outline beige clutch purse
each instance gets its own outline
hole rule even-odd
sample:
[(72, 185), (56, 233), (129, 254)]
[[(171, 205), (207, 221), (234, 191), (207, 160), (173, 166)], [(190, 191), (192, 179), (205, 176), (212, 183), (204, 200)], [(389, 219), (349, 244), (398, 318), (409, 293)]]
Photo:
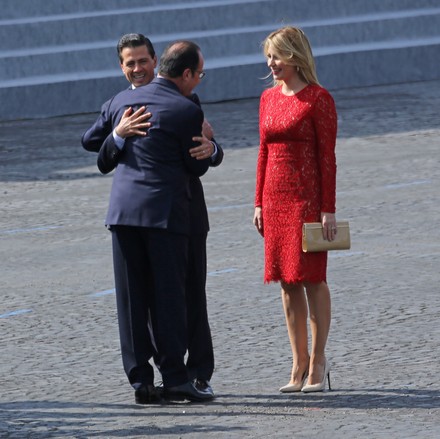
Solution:
[(335, 239), (332, 241), (323, 240), (322, 224), (318, 222), (314, 223), (304, 223), (302, 231), (302, 248), (303, 252), (316, 252), (334, 250), (343, 250), (350, 249), (351, 245), (349, 223), (348, 221), (337, 222), (337, 233)]

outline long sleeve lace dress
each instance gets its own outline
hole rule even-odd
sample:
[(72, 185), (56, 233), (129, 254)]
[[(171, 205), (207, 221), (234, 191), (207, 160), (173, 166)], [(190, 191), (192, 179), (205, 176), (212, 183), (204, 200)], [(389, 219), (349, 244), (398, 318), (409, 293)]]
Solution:
[(255, 206), (261, 206), (264, 232), (265, 263), (264, 282), (281, 281), (289, 283), (326, 281), (327, 252), (305, 253), (301, 249), (302, 226), (303, 222), (321, 222), (321, 212), (335, 213), (336, 171), (335, 148), (337, 128), (337, 117), (334, 101), (328, 91), (317, 85), (309, 85), (293, 96), (287, 96), (282, 93), (280, 85), (263, 91), (260, 102), (260, 147), (257, 166)]

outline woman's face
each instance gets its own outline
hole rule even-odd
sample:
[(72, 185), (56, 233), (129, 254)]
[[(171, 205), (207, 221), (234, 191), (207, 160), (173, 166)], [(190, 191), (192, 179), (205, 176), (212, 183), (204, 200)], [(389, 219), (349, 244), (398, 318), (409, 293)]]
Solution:
[(267, 64), (270, 69), (273, 76), (274, 80), (287, 82), (293, 77), (297, 75), (297, 71), (295, 66), (288, 64), (281, 60), (277, 54), (273, 52), (272, 48), (270, 46), (266, 54), (267, 60)]

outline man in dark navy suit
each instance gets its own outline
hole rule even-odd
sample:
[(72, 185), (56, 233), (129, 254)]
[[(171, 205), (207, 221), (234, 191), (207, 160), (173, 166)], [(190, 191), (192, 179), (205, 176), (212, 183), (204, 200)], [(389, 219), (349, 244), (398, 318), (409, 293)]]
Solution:
[[(205, 140), (200, 137), (201, 127), (194, 123), (203, 113), (195, 111), (198, 107), (182, 96), (189, 96), (203, 75), (203, 58), (198, 47), (188, 42), (181, 42), (168, 48), (162, 57), (160, 75), (150, 86), (119, 94), (107, 104), (104, 118), (110, 125), (101, 124), (102, 132), (114, 126), (118, 127), (125, 118), (126, 126), (143, 124), (135, 129), (145, 128), (144, 120), (127, 120), (134, 114), (132, 109), (147, 106), (153, 115), (152, 126), (147, 136), (126, 138), (123, 150), (115, 149), (119, 164), (115, 174), (107, 221), (112, 230), (114, 247), (116, 287), (124, 366), (130, 381), (136, 390), (136, 401), (141, 402), (143, 394), (149, 402), (152, 385), (152, 368), (145, 359), (151, 357), (151, 344), (146, 326), (150, 309), (159, 356), (159, 365), (164, 381), (165, 394), (185, 397), (195, 400), (205, 400), (213, 396), (211, 392), (196, 389), (188, 380), (194, 378), (194, 372), (182, 367), (183, 356), (186, 349), (186, 334), (179, 331), (185, 324), (181, 294), (187, 272), (181, 270), (185, 265), (186, 253), (181, 251), (186, 248), (191, 225), (190, 216), (201, 214), (205, 229), (198, 233), (206, 238), (208, 225), (202, 187), (198, 175), (206, 171), (206, 163), (213, 150), (206, 152), (206, 142), (201, 147), (192, 149), (192, 158), (189, 151), (194, 139)], [(188, 180), (199, 180), (203, 207), (190, 210), (188, 197), (196, 193)], [(83, 144), (87, 149), (94, 150), (93, 140), (103, 135), (95, 130), (95, 136), (83, 135)], [(196, 366), (213, 360), (192, 355)], [(197, 329), (196, 318), (188, 317), (190, 330)], [(205, 299), (204, 308), (206, 314), (206, 295), (196, 299), (194, 309)], [(206, 365), (207, 375), (212, 374), (211, 365)], [(191, 348), (187, 367), (191, 367)], [(114, 138), (111, 134), (108, 138), (113, 143)], [(176, 132), (180, 138), (176, 144)], [(204, 276), (206, 281), (206, 258)], [(101, 151), (109, 151), (108, 146)]]
[[(150, 40), (141, 34), (126, 34), (121, 37), (117, 45), (117, 51), (122, 72), (130, 84), (130, 89), (134, 89), (145, 85), (151, 82), (155, 76), (154, 70), (157, 65), (157, 57), (153, 46)], [(90, 128), (82, 135), (82, 145), (86, 150), (98, 153), (104, 141), (112, 132), (114, 128), (119, 137), (124, 138), (134, 135), (146, 135), (145, 131), (150, 125), (147, 121), (151, 114), (145, 112), (144, 108), (139, 109), (134, 115), (131, 107), (126, 111), (116, 127), (112, 126), (108, 111), (113, 98), (102, 104), (101, 113), (91, 128)]]
[[(209, 382), (214, 370), (214, 358), (213, 347), (207, 312), (206, 289), (206, 242), (209, 229), (208, 217), (202, 184), (198, 177), (192, 176), (190, 182), (192, 196), (190, 209), (191, 217), (191, 232), (189, 246), (189, 257), (186, 294), (187, 299), (188, 337), (188, 355), (187, 364), (191, 377), (199, 389), (213, 392)], [(116, 168), (120, 155), (124, 152), (125, 138), (135, 135), (145, 135), (147, 129), (151, 124), (146, 121), (151, 115), (142, 107), (135, 112), (130, 107), (125, 111), (118, 125), (113, 129), (108, 112), (111, 99), (102, 106), (101, 114), (91, 128), (85, 132), (82, 138), (83, 147), (88, 151), (100, 152), (98, 162), (100, 170), (105, 174)], [(153, 78), (157, 60), (154, 48), (150, 40), (141, 34), (126, 34), (120, 38), (117, 48), (121, 68), (132, 89), (148, 84)], [(209, 123), (204, 119), (203, 136), (196, 139), (202, 143), (189, 151), (198, 159), (210, 158), (210, 166), (218, 166), (223, 160), (223, 150), (213, 137), (213, 130)], [(200, 105), (197, 96), (193, 94), (190, 98)]]

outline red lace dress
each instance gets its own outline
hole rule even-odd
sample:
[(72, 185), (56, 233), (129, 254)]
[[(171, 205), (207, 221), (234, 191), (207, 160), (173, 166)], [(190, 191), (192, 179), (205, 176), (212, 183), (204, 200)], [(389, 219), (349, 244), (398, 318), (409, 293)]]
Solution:
[(323, 88), (316, 85), (309, 85), (293, 96), (286, 96), (281, 91), (281, 85), (263, 91), (260, 101), (260, 147), (257, 166), (255, 206), (261, 206), (264, 232), (265, 260), (264, 282), (281, 281), (295, 283), (306, 281), (317, 283), (326, 280), (327, 252), (309, 253), (302, 252), (302, 223), (307, 222), (321, 222), (320, 212), (335, 213), (336, 170), (335, 149), (337, 126), (337, 117), (333, 97)]

